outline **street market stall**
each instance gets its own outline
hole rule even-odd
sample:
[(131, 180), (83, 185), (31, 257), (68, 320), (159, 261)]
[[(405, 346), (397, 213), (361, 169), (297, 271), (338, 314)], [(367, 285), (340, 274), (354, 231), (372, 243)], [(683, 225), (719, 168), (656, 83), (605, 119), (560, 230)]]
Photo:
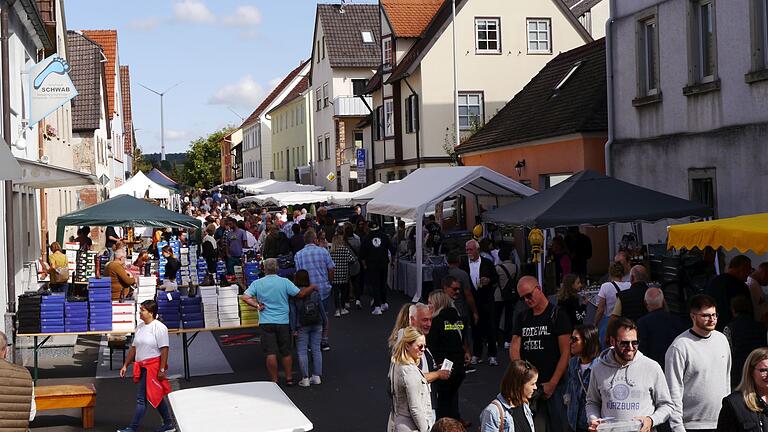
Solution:
[[(589, 169), (575, 174), (557, 185), (524, 199), (482, 214), (483, 221), (502, 225), (543, 229), (581, 225), (600, 226), (612, 223), (635, 222), (653, 222), (669, 218), (673, 219), (691, 216), (705, 217), (712, 215), (712, 209), (705, 205), (645, 188), (594, 172)], [(540, 283), (542, 276), (541, 259), (538, 264)], [(543, 245), (546, 245), (546, 229), (543, 233)]]
[[(416, 268), (423, 268), (423, 216), (430, 208), (441, 203), (450, 196), (459, 195), (473, 198), (479, 208), (479, 197), (492, 197), (498, 201), (502, 197), (518, 198), (533, 195), (536, 191), (490, 169), (480, 166), (470, 167), (447, 167), (419, 168), (397, 183), (391, 184), (367, 204), (367, 211), (371, 213), (414, 220), (416, 232)], [(413, 301), (420, 301), (423, 278), (422, 272), (416, 271), (416, 291), (413, 296)]]
[(239, 184), (238, 187), (243, 191), (249, 194), (255, 195), (279, 193), (282, 192), (305, 192), (322, 190), (321, 186), (298, 184), (294, 182), (270, 180), (266, 180), (261, 182), (250, 184)]
[(377, 181), (373, 184), (353, 192), (345, 193), (338, 193), (332, 196), (330, 202), (334, 204), (349, 206), (366, 204), (384, 191), (389, 184), (382, 183)]
[(336, 194), (349, 194), (345, 192), (309, 191), (308, 191), (306, 192), (291, 192), (269, 193), (243, 197), (238, 200), (238, 204), (246, 204), (255, 203), (261, 206), (270, 204), (282, 207), (303, 204), (320, 203), (330, 201)]
[(171, 189), (178, 190), (180, 185), (175, 181), (156, 168), (154, 168), (150, 171), (146, 175), (149, 179), (160, 185)]
[(714, 220), (668, 226), (668, 235), (667, 248), (672, 249), (692, 249), (697, 248), (703, 251), (707, 246), (714, 249), (723, 248), (727, 250), (735, 249), (742, 253), (751, 251), (759, 255), (768, 254), (768, 213), (761, 213)]
[(109, 197), (112, 198), (121, 195), (129, 195), (135, 198), (143, 198), (147, 197), (153, 199), (169, 200), (174, 191), (165, 186), (161, 185), (150, 179), (143, 173), (143, 172), (139, 171), (123, 184), (115, 189), (110, 190)]

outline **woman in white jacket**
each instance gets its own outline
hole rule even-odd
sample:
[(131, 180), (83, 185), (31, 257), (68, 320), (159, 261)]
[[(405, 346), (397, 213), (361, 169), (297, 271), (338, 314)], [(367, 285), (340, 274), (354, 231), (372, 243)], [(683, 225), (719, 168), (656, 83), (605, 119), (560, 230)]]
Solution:
[(403, 336), (394, 347), (389, 373), (390, 389), (390, 396), (392, 400), (392, 409), (389, 420), (388, 432), (429, 432), (434, 423), (431, 402), (429, 385), (419, 365), (426, 343), (425, 336), (413, 327), (406, 327), (403, 332)]

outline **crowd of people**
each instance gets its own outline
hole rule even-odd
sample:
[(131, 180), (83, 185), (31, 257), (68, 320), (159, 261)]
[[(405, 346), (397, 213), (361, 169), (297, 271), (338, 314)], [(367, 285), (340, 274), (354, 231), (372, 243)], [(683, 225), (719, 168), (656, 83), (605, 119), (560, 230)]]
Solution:
[[(625, 254), (618, 253), (598, 294), (598, 313), (588, 323), (581, 275), (570, 273), (564, 274), (557, 295), (547, 296), (535, 277), (518, 277), (514, 296), (506, 300), (502, 293), (513, 273), (500, 265), (476, 253), (477, 243), (471, 240), (466, 247), (467, 258), (462, 262), (449, 255), (449, 272), (441, 280), (441, 289), (430, 292), (428, 304), (404, 305), (389, 339), (392, 356), (388, 380), (392, 402), (388, 431), (466, 431), (471, 422), (461, 416), (458, 395), (463, 379), (486, 351), (489, 365), (498, 364), (495, 355), (502, 343), (508, 343), (510, 361), (496, 396), (480, 414), (480, 432), (515, 431), (595, 431), (603, 422), (636, 431), (765, 431), (768, 421), (768, 351), (766, 340), (766, 264), (753, 269), (749, 257), (739, 255), (731, 259), (725, 272), (711, 280), (703, 292), (689, 297), (687, 319), (667, 311), (662, 289), (648, 285), (648, 273), (642, 265), (629, 266)], [(495, 318), (489, 327), (482, 319), (495, 315), (497, 307), (512, 308), (511, 338)], [(490, 285), (496, 290), (482, 291)]]

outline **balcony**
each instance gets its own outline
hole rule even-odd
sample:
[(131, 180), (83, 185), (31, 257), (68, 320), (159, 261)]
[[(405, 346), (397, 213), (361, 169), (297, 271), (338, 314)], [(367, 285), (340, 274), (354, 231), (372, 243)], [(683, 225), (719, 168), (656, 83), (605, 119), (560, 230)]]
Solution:
[[(363, 117), (369, 115), (370, 111), (359, 97), (353, 96), (340, 96), (333, 99), (334, 112), (334, 116), (339, 117)], [(370, 107), (372, 103), (372, 97), (366, 95), (364, 99)]]

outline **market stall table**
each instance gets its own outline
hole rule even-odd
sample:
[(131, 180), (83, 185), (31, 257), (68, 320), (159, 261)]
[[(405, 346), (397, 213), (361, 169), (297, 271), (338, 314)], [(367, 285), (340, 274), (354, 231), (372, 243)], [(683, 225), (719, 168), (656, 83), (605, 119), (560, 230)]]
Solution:
[[(416, 262), (408, 260), (397, 260), (397, 289), (405, 292), (406, 296), (413, 297), (417, 292), (417, 266)], [(433, 271), (438, 268), (446, 266), (432, 264), (427, 262), (422, 265), (422, 279), (423, 283), (429, 282), (433, 282)]]
[(290, 432), (309, 431), (313, 429), (313, 425), (305, 415), (301, 412), (276, 383), (270, 382), (247, 382), (173, 391), (168, 397), (180, 432), (205, 432), (217, 430), (232, 432), (242, 431), (257, 432)]
[[(35, 382), (38, 380), (38, 351), (52, 336), (82, 336), (95, 335), (99, 336), (112, 335), (126, 335), (135, 333), (135, 330), (128, 331), (90, 331), (86, 332), (52, 333), (17, 334), (17, 337), (32, 337), (34, 354), (33, 378)], [(258, 328), (257, 324), (247, 325), (220, 327), (177, 329), (169, 329), (169, 335), (176, 334), (181, 335), (182, 339), (184, 372), (184, 379), (190, 382), (189, 352), (188, 354), (189, 347), (200, 332), (226, 330), (233, 330), (253, 328)], [(42, 341), (38, 342), (41, 337)]]

